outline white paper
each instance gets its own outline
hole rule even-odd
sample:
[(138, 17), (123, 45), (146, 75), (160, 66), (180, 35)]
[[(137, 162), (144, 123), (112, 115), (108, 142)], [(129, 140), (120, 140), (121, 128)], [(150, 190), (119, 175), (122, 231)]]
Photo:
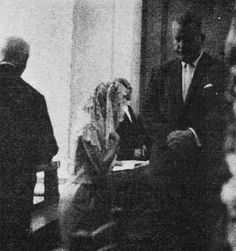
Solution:
[(146, 161), (130, 160), (126, 160), (128, 161), (121, 161), (122, 165), (120, 166), (117, 165), (113, 167), (113, 171), (117, 171), (130, 170), (141, 167), (145, 166), (149, 164), (149, 161), (148, 160)]

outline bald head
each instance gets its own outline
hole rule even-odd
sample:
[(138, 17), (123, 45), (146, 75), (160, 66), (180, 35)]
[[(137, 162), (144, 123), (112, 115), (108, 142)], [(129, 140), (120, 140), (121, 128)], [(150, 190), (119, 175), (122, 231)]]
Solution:
[(28, 60), (30, 47), (28, 43), (21, 38), (19, 37), (8, 37), (1, 43), (0, 52), (0, 64), (9, 64), (13, 66), (17, 69), (22, 71), (23, 72), (26, 66), (27, 60)]

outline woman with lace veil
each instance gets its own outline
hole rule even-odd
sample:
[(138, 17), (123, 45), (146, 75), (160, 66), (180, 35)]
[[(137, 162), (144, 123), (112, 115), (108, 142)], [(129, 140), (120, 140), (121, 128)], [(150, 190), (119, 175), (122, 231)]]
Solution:
[(84, 233), (91, 233), (102, 225), (110, 220), (111, 203), (109, 179), (109, 174), (114, 162), (119, 141), (119, 137), (115, 130), (120, 122), (123, 120), (123, 108), (124, 96), (126, 96), (126, 89), (119, 83), (113, 82), (106, 84), (102, 83), (97, 86), (92, 97), (89, 100), (83, 110), (90, 116), (90, 122), (86, 124), (78, 138), (75, 157), (74, 178), (72, 182), (73, 191), (68, 198), (60, 203), (60, 223), (62, 239), (65, 248), (69, 248), (71, 241), (71, 236), (78, 231), (84, 231)]

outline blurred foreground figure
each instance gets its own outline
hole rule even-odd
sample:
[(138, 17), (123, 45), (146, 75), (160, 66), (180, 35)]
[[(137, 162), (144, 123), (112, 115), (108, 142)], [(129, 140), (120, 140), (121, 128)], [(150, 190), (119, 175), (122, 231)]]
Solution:
[(232, 177), (223, 187), (221, 195), (222, 200), (227, 206), (230, 219), (229, 228), (228, 242), (231, 244), (232, 250), (236, 250), (236, 227), (234, 222), (236, 215), (236, 88), (236, 28), (236, 14), (232, 20), (230, 30), (226, 39), (225, 52), (229, 63), (231, 67), (231, 78), (229, 84), (229, 88), (227, 94), (227, 99), (231, 102), (232, 106), (231, 112), (229, 116), (228, 126), (226, 134), (225, 149), (226, 154), (225, 157), (230, 171), (232, 175)]
[(48, 164), (57, 152), (58, 148), (55, 140), (44, 97), (21, 78), (21, 75), (25, 69), (29, 55), (29, 44), (22, 39), (15, 37), (10, 37), (1, 45), (0, 52), (0, 152), (0, 251), (15, 251), (30, 250), (29, 241), (31, 213), (33, 204), (33, 194), (36, 178), (36, 166), (39, 164)]

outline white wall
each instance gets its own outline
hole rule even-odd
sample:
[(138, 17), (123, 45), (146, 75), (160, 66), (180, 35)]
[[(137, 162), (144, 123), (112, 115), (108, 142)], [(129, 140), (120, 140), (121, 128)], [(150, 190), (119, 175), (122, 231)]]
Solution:
[(71, 57), (72, 35), (72, 23), (73, 1), (69, 0), (0, 0), (0, 36), (3, 37), (13, 35), (22, 36), (31, 46), (31, 53), (26, 70), (23, 75), (23, 78), (44, 95), (46, 99), (55, 134), (60, 150), (56, 158), (63, 162), (67, 158), (68, 144), (68, 132), (70, 108)]
[(124, 77), (131, 82), (133, 89), (132, 106), (137, 114), (139, 111), (139, 93), (140, 73), (141, 39), (141, 26), (142, 4), (142, 0), (116, 0), (115, 2), (114, 37), (113, 36), (114, 44), (114, 60), (113, 64), (112, 77)]
[(22, 37), (31, 44), (31, 54), (23, 78), (42, 93), (46, 99), (55, 134), (60, 150), (56, 158), (62, 161), (62, 167), (66, 166), (69, 152), (69, 157), (74, 154), (70, 151), (74, 139), (72, 134), (73, 130), (68, 131), (71, 126), (85, 123), (81, 115), (81, 108), (96, 85), (102, 81), (109, 81), (116, 77), (126, 77), (131, 83), (134, 90), (132, 103), (134, 110), (138, 113), (140, 56), (141, 24), (141, 14), (142, 0), (17, 0), (0, 0), (0, 37), (15, 35)]
[(141, 18), (142, 0), (76, 0), (75, 2), (73, 19), (74, 23), (72, 55), (72, 79), (71, 88), (72, 92), (71, 101), (71, 107), (72, 111), (71, 116), (71, 133), (69, 155), (73, 160), (76, 135), (75, 131), (83, 125), (85, 120), (81, 111), (84, 104), (98, 83), (110, 81), (116, 77), (123, 77), (130, 81), (134, 90), (132, 104), (136, 112), (138, 112), (140, 61), (141, 39)]

